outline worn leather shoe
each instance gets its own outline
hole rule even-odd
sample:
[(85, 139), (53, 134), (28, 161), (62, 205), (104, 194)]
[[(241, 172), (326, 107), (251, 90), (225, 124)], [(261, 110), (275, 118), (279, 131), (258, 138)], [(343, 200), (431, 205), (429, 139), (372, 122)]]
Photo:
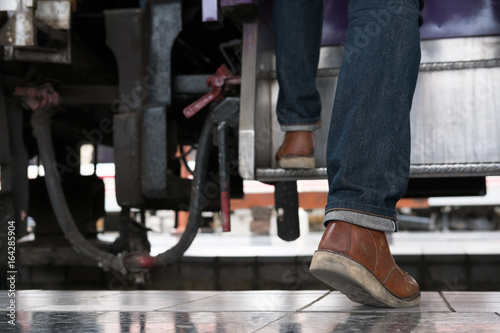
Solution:
[(418, 283), (407, 273), (401, 270), (396, 264), (391, 254), (385, 232), (369, 229), (341, 221), (332, 221), (328, 225), (319, 245), (318, 250), (314, 253), (310, 269), (311, 273), (319, 279), (347, 296), (352, 301), (363, 304), (381, 307), (391, 307), (396, 308), (418, 306), (420, 302), (420, 295)]
[(311, 131), (292, 131), (290, 132), (286, 132), (284, 141), (278, 150), (275, 157), (279, 167), (282, 168), (315, 168), (315, 162), (314, 152), (315, 144), (315, 134)]

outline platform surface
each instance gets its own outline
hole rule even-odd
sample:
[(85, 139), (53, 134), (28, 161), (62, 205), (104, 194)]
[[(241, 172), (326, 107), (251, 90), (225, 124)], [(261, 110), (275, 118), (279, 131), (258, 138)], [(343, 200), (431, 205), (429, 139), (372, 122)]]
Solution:
[[(189, 257), (253, 257), (257, 256), (264, 257), (285, 257), (307, 255), (312, 255), (317, 248), (323, 232), (310, 232), (291, 242), (284, 241), (275, 235), (267, 236), (261, 236), (235, 235), (231, 233), (198, 234), (184, 256)], [(496, 231), (474, 232), (469, 231), (435, 232), (411, 232), (401, 231), (396, 233), (388, 234), (392, 255), (500, 255), (500, 230)], [(165, 251), (174, 246), (178, 241), (178, 236), (163, 234), (150, 234), (148, 236), (152, 246), (151, 255), (156, 255)], [(111, 234), (107, 236), (99, 236), (103, 239), (111, 241), (116, 238), (118, 234)]]
[(15, 325), (8, 324), (8, 304), (12, 298), (4, 291), (0, 292), (1, 332), (213, 332), (446, 332), (500, 332), (500, 292), (423, 292), (421, 306), (407, 309), (388, 309), (357, 305), (338, 292), (326, 291), (151, 291), (69, 291), (23, 290), (16, 293)]

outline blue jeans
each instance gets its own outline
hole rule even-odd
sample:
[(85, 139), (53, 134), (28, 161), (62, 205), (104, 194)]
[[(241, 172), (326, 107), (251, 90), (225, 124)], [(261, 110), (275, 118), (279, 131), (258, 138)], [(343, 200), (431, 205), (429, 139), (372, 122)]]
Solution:
[[(419, 27), (422, 22), (421, 12), (424, 0), (350, 0), (348, 10), (349, 25), (347, 29), (345, 51), (339, 75), (329, 131), (326, 156), (329, 185), (328, 201), (324, 221), (339, 220), (382, 231), (397, 231), (395, 204), (406, 192), (409, 175), (410, 161), (410, 122), (409, 115), (420, 63), (420, 39)], [(280, 86), (277, 107), (278, 120), (283, 130), (315, 130), (320, 122), (320, 99), (315, 84), (320, 46), (322, 14), (322, 0), (274, 0), (274, 28), (278, 82)]]

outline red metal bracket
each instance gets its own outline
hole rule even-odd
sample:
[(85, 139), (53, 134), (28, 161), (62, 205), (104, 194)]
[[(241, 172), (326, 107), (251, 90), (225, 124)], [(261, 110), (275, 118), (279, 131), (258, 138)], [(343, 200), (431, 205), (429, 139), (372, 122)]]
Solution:
[(40, 87), (16, 87), (13, 95), (21, 98), (26, 106), (33, 111), (35, 111), (41, 108), (47, 108), (59, 105), (60, 103), (60, 95), (55, 91), (51, 85), (44, 85)]
[(211, 102), (214, 101), (222, 101), (226, 95), (234, 86), (241, 85), (241, 76), (234, 76), (232, 72), (224, 65), (221, 65), (217, 70), (215, 76), (210, 76), (207, 80), (207, 86), (211, 87), (211, 91), (206, 94), (183, 110), (183, 114), (184, 114), (186, 118), (190, 118)]

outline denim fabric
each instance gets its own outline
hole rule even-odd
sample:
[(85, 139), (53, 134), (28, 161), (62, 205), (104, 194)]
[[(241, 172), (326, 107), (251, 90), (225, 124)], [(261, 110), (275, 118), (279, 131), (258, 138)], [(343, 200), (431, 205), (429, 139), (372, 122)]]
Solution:
[[(397, 231), (395, 206), (406, 190), (409, 176), (410, 158), (410, 129), (409, 114), (419, 69), (420, 57), (419, 27), (422, 23), (421, 10), (423, 6), (423, 0), (350, 0), (348, 9), (349, 23), (347, 31), (345, 51), (340, 71), (330, 125), (326, 156), (329, 185), (328, 202), (326, 208), (325, 221), (340, 220), (378, 230)], [(307, 30), (310, 35), (306, 38), (300, 34), (296, 36), (290, 31), (275, 30), (278, 70), (280, 89), (277, 111), (280, 124), (302, 124), (317, 120), (319, 103), (314, 96), (315, 84), (311, 78), (312, 74), (300, 73), (304, 81), (299, 82), (283, 79), (285, 72), (310, 72), (316, 74), (316, 69), (311, 69), (313, 64), (317, 64), (316, 49), (320, 34), (316, 29), (322, 0), (275, 0), (275, 20), (279, 17), (277, 26), (285, 26), (282, 21), (289, 20), (287, 24), (291, 29), (308, 25), (302, 22), (312, 22)], [(300, 8), (299, 23), (291, 22), (295, 17), (283, 9), (290, 5), (290, 10)], [(304, 49), (304, 64), (301, 57), (290, 56)], [(293, 91), (300, 92), (295, 99), (287, 98)], [(316, 9), (305, 10), (308, 5)], [(303, 42), (303, 48), (296, 46)]]
[(323, 2), (314, 0), (273, 0), (273, 27), (275, 39), (276, 61), (277, 76), (280, 87), (277, 104), (277, 117), (283, 131), (291, 131), (306, 130), (313, 131), (320, 126), (321, 103), (319, 94), (316, 88), (316, 78), (321, 42), (323, 7)]

